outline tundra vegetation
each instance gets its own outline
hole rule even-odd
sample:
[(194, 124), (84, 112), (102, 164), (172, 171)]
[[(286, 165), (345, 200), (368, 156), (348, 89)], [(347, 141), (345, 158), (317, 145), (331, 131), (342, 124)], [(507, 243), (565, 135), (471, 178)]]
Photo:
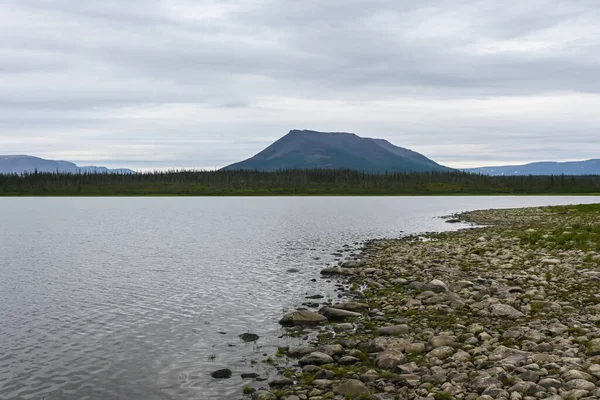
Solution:
[(275, 172), (241, 171), (179, 171), (126, 174), (105, 174), (83, 173), (78, 174), (37, 172), (32, 173), (0, 175), (0, 196), (38, 196), (42, 195), (63, 196), (188, 195), (409, 195), (478, 194), (585, 194), (600, 193), (600, 176), (488, 176), (456, 171), (446, 172), (370, 174), (351, 170), (286, 170)]
[[(340, 304), (321, 304), (318, 312), (303, 311), (286, 315), (282, 320), (303, 322), (288, 329), (297, 332), (313, 332), (314, 339), (303, 345), (280, 349), (285, 355), (279, 362), (286, 365), (285, 376), (269, 383), (270, 389), (262, 388), (252, 394), (252, 399), (318, 400), (323, 399), (367, 399), (381, 400), (404, 399), (512, 399), (599, 399), (600, 392), (600, 205), (478, 211), (457, 215), (456, 219), (477, 223), (477, 227), (460, 231), (372, 241), (366, 245), (359, 259), (347, 261), (324, 271), (328, 279), (337, 278), (344, 286), (344, 298)], [(312, 320), (317, 326), (305, 325)]]

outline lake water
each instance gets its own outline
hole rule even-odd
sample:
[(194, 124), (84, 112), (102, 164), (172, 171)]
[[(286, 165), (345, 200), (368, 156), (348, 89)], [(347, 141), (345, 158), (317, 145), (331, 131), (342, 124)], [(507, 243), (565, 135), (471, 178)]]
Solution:
[[(321, 294), (334, 295), (334, 285), (319, 278), (319, 270), (337, 260), (333, 253), (343, 249), (348, 255), (366, 239), (459, 228), (438, 218), (450, 213), (472, 209), (600, 202), (600, 197), (274, 197), (268, 198), (0, 198), (0, 399), (240, 399), (243, 385), (261, 385), (241, 378), (239, 374), (252, 371), (271, 378), (274, 372), (260, 362), (280, 345), (299, 339), (279, 338), (282, 332), (277, 323), (283, 313), (301, 305), (307, 295)], [(234, 371), (233, 379), (216, 381), (209, 373), (225, 366)], [(237, 336), (248, 331), (261, 336), (257, 343), (243, 343)], [(286, 272), (290, 268), (298, 268), (298, 273)]]

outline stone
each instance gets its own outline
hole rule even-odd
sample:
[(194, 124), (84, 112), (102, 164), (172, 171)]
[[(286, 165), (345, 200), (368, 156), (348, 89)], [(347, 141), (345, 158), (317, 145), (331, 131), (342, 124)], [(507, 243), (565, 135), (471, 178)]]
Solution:
[(573, 379), (575, 380), (571, 380), (566, 383), (566, 387), (572, 390), (581, 390), (590, 391), (595, 389), (596, 387), (597, 386), (593, 383), (583, 379)]
[(350, 275), (354, 274), (354, 270), (349, 268), (345, 268), (337, 266), (333, 266), (335, 267), (329, 267), (322, 270), (321, 270), (320, 274), (326, 276), (341, 275)]
[(369, 308), (368, 304), (359, 302), (355, 302), (351, 301), (351, 302), (342, 303), (338, 304), (334, 304), (332, 307), (337, 309), (348, 310), (348, 311), (361, 312), (368, 309)]
[(520, 364), (526, 362), (531, 355), (529, 352), (511, 348), (501, 345), (496, 348), (492, 353), (493, 355), (497, 356), (502, 360), (509, 363), (514, 364)]
[(334, 361), (332, 357), (327, 354), (320, 352), (314, 352), (305, 356), (299, 360), (299, 365), (321, 365), (331, 363)]
[(433, 349), (428, 354), (427, 352), (427, 356), (432, 358), (436, 358), (441, 360), (445, 360), (447, 358), (451, 357), (454, 353), (455, 352), (454, 348), (453, 348), (449, 346), (444, 346)]
[(288, 378), (283, 378), (281, 379), (280, 379), (269, 382), (269, 386), (274, 387), (282, 387), (294, 385), (294, 381)]
[(259, 374), (257, 373), (244, 373), (242, 374), (241, 375), (242, 379), (254, 379), (259, 377)]
[(361, 398), (368, 397), (370, 393), (367, 387), (359, 380), (353, 379), (349, 379), (333, 389), (335, 394), (343, 396), (347, 399), (357, 399)]
[(245, 333), (238, 336), (245, 342), (252, 342), (256, 341), (260, 338), (259, 335), (251, 333)]
[(381, 352), (390, 349), (394, 349), (402, 352), (410, 345), (410, 341), (406, 339), (391, 337), (378, 337), (364, 344), (359, 345), (359, 350), (368, 353), (372, 353)]
[(326, 369), (321, 369), (321, 370), (317, 372), (314, 376), (315, 381), (316, 380), (323, 380), (323, 379), (327, 380), (331, 380), (335, 379), (336, 375), (334, 372)]
[(296, 311), (285, 315), (278, 323), (285, 326), (291, 326), (316, 325), (327, 322), (327, 318), (321, 314), (304, 309), (300, 309)]
[(333, 380), (325, 379), (314, 379), (311, 385), (321, 389), (330, 387), (333, 383)]
[(216, 379), (228, 379), (232, 377), (232, 371), (229, 369), (221, 369), (212, 373), (211, 376)]
[(545, 378), (540, 380), (538, 384), (543, 387), (547, 389), (550, 388), (561, 388), (563, 384), (562, 382), (556, 379), (552, 378)]
[(339, 359), (338, 362), (339, 365), (353, 365), (358, 363), (362, 361), (361, 360), (355, 357), (351, 356), (344, 356)]
[(349, 318), (355, 318), (363, 316), (361, 313), (330, 307), (326, 307), (321, 313), (328, 319), (333, 320), (337, 320)]
[(435, 293), (441, 293), (448, 292), (448, 287), (445, 282), (442, 281), (438, 279), (434, 279), (426, 285), (426, 290), (429, 290)]
[(410, 355), (417, 355), (422, 354), (424, 353), (426, 348), (424, 343), (411, 343), (406, 347), (405, 352)]
[(392, 349), (393, 350), (387, 350), (379, 354), (376, 361), (378, 367), (381, 368), (391, 370), (405, 361), (405, 355), (401, 351)]
[(521, 318), (524, 314), (517, 310), (513, 307), (509, 305), (505, 304), (493, 304), (489, 306), (489, 310), (492, 316), (513, 319)]
[(470, 385), (477, 393), (481, 393), (485, 390), (489, 388), (496, 387), (502, 387), (502, 383), (499, 380), (488, 375), (482, 375), (484, 376), (479, 376), (471, 381)]
[(277, 400), (277, 397), (272, 393), (267, 391), (261, 390), (258, 391), (252, 394), (252, 400)]
[(316, 348), (312, 346), (308, 345), (302, 345), (298, 346), (290, 347), (287, 351), (287, 355), (291, 357), (302, 357), (315, 351), (316, 351)]
[(600, 338), (596, 338), (588, 342), (586, 349), (587, 354), (590, 356), (600, 355)]
[(398, 336), (405, 335), (409, 333), (409, 329), (408, 325), (402, 324), (404, 325), (399, 325), (385, 326), (378, 329), (378, 333), (383, 336)]
[(438, 335), (440, 336), (435, 336), (430, 339), (428, 343), (430, 347), (435, 349), (436, 348), (447, 346), (451, 347), (455, 347), (458, 346), (458, 340), (456, 336), (442, 335)]
[(586, 380), (592, 382), (594, 381), (594, 378), (589, 374), (585, 372), (577, 370), (569, 370), (561, 376), (562, 380), (567, 381), (573, 380), (576, 379), (581, 379)]
[(365, 262), (361, 260), (349, 260), (342, 263), (342, 267), (347, 268), (359, 268), (364, 266), (365, 264)]
[(315, 351), (327, 354), (328, 356), (341, 355), (344, 351), (342, 345), (338, 344), (325, 344), (327, 345), (322, 345), (316, 348)]

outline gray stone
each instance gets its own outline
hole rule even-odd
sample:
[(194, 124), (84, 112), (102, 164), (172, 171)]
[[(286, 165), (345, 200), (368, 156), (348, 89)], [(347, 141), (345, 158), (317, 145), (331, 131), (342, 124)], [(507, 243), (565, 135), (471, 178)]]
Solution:
[(340, 385), (334, 388), (334, 393), (343, 396), (347, 399), (355, 399), (362, 398), (370, 395), (370, 393), (367, 387), (359, 380), (351, 379), (344, 382)]
[(314, 351), (324, 353), (330, 356), (339, 355), (343, 354), (344, 350), (341, 344), (327, 344), (326, 345), (322, 345), (316, 348)]
[(261, 390), (252, 394), (252, 400), (277, 400), (277, 397), (272, 393), (267, 391)]
[(339, 365), (353, 365), (360, 362), (361, 360), (355, 357), (351, 356), (344, 356), (339, 359), (338, 362)]
[(587, 354), (591, 356), (600, 355), (600, 338), (596, 338), (588, 342), (586, 349), (587, 350)]
[(378, 367), (391, 370), (405, 361), (405, 356), (400, 350), (387, 350), (379, 354), (376, 361)]
[(428, 357), (435, 358), (442, 360), (444, 360), (449, 357), (453, 355), (455, 351), (453, 347), (447, 346), (444, 346), (433, 349), (427, 355)]
[(440, 336), (435, 336), (430, 339), (428, 343), (433, 349), (446, 346), (452, 347), (456, 347), (458, 344), (458, 340), (456, 336), (442, 335), (438, 335)]
[(403, 324), (405, 325), (398, 325), (388, 326), (382, 327), (378, 329), (379, 334), (383, 336), (398, 336), (405, 335), (409, 333), (409, 329), (408, 325)]
[(331, 320), (336, 320), (350, 318), (354, 318), (361, 317), (362, 314), (355, 312), (341, 309), (337, 309), (332, 307), (327, 307), (321, 312), (325, 317)]
[(488, 308), (492, 316), (512, 319), (516, 319), (523, 316), (524, 314), (517, 310), (513, 307), (509, 305), (505, 304), (493, 304)]
[(298, 346), (290, 347), (287, 352), (288, 356), (293, 357), (302, 357), (315, 351), (316, 351), (316, 348), (312, 346), (308, 345), (302, 345)]
[(303, 309), (300, 309), (296, 311), (285, 315), (279, 322), (281, 325), (288, 326), (292, 326), (296, 325), (300, 326), (305, 325), (317, 325), (322, 323), (327, 322), (327, 318), (324, 316), (318, 313)]
[(313, 352), (308, 355), (304, 356), (299, 362), (300, 365), (321, 365), (331, 363), (333, 363), (333, 358), (327, 354), (320, 352)]
[(595, 389), (596, 385), (593, 383), (583, 379), (575, 379), (567, 382), (566, 387), (572, 390), (581, 390), (590, 391)]

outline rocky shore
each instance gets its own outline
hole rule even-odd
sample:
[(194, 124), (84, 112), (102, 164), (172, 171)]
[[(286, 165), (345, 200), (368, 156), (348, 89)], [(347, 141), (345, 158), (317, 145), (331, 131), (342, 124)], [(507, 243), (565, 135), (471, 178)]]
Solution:
[(318, 329), (317, 339), (305, 345), (280, 349), (274, 360), (280, 364), (281, 378), (258, 390), (246, 388), (245, 392), (252, 400), (391, 399), (513, 399), (600, 399), (600, 205), (468, 212), (451, 218), (487, 226), (452, 232), (373, 241), (366, 245), (359, 260), (349, 260), (321, 271), (324, 278), (340, 280), (349, 300), (339, 304), (321, 304), (314, 311), (302, 309), (281, 318), (289, 335), (301, 335)]

